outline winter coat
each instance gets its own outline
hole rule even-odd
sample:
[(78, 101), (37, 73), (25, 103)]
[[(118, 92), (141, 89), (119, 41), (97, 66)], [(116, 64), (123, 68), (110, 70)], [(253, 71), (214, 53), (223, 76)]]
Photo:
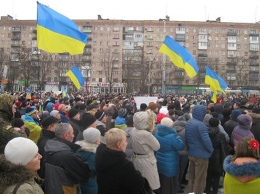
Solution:
[(178, 117), (177, 121), (174, 122), (173, 127), (176, 131), (178, 136), (180, 136), (184, 144), (184, 149), (180, 151), (179, 150), (179, 155), (186, 155), (187, 157), (188, 153), (188, 146), (186, 141), (185, 132), (185, 127), (187, 123), (185, 114), (182, 116)]
[(96, 155), (96, 168), (98, 188), (98, 194), (135, 194), (144, 188), (145, 179), (142, 176), (140, 172), (136, 170), (132, 162), (127, 160), (125, 154), (121, 151), (113, 150), (106, 147), (99, 145), (98, 149), (102, 147), (102, 150), (97, 150)]
[(98, 120), (97, 119), (97, 124), (96, 128), (100, 131), (102, 137), (103, 136), (104, 136), (107, 131), (106, 126), (105, 124)]
[(225, 156), (222, 156), (225, 157), (228, 153), (228, 145), (225, 138), (224, 134), (221, 133), (218, 127), (209, 127), (208, 130), (209, 134), (214, 150), (210, 158), (209, 157), (208, 171), (213, 172), (220, 174), (223, 172), (223, 163), (224, 158), (222, 160), (221, 153), (221, 144), (223, 145)]
[(95, 159), (96, 154), (96, 150), (98, 146), (98, 144), (89, 143), (83, 140), (84, 141), (78, 141), (75, 143), (81, 146), (80, 150), (77, 151), (77, 156), (85, 163), (89, 165), (91, 172), (90, 176), (87, 182), (85, 183), (81, 183), (80, 186), (81, 190), (81, 194), (97, 194), (98, 192), (98, 188), (96, 178)]
[(154, 152), (155, 151), (159, 150), (160, 146), (159, 142), (158, 141), (152, 134), (152, 133), (146, 130), (139, 130), (135, 128), (132, 131), (131, 139), (132, 141), (132, 145), (134, 153), (132, 161), (133, 161), (135, 168), (141, 172), (142, 176), (144, 176), (148, 181), (152, 190), (158, 189), (160, 186), (158, 171), (157, 166), (157, 162), (155, 157)]
[(109, 129), (113, 128), (114, 127), (114, 123), (116, 118), (118, 115), (118, 110), (116, 106), (117, 105), (111, 104), (109, 104), (109, 105), (105, 112), (106, 112), (107, 117), (106, 124), (106, 128)]
[(206, 114), (206, 107), (202, 105), (195, 105), (192, 111), (192, 119), (190, 119), (187, 123), (185, 127), (185, 134), (187, 143), (189, 148), (188, 153), (189, 156), (197, 158), (204, 158), (206, 159), (210, 157), (213, 151), (213, 147), (211, 141), (209, 137), (208, 131), (205, 124), (202, 122)]
[(69, 120), (66, 116), (66, 112), (60, 111), (59, 110), (61, 122), (64, 123), (68, 123), (69, 121)]
[(176, 131), (176, 130), (170, 127), (163, 125), (159, 124), (156, 126), (157, 130), (157, 131), (155, 135), (156, 138), (160, 144), (160, 148), (156, 153), (157, 162), (158, 170), (159, 173), (162, 174), (167, 177), (173, 177), (177, 174), (177, 170), (179, 163), (179, 156), (178, 151), (182, 150), (184, 148), (184, 144), (180, 136), (177, 136)]
[(73, 143), (74, 141), (75, 143), (78, 134), (80, 130), (80, 121), (73, 119), (69, 119), (68, 123), (72, 126), (74, 133)]
[(41, 136), (38, 141), (37, 144), (39, 150), (38, 153), (42, 155), (42, 160), (41, 158), (40, 166), (41, 166), (39, 170), (37, 171), (40, 177), (43, 178), (44, 178), (44, 164), (43, 166), (45, 159), (45, 152), (44, 148), (48, 140), (55, 138), (55, 133), (51, 131), (49, 131), (45, 129), (43, 129), (41, 135)]
[(127, 159), (130, 160), (131, 160), (133, 154), (132, 141), (130, 137), (131, 137), (131, 132), (132, 134), (133, 127), (127, 127), (123, 129), (126, 133), (127, 141), (128, 142), (127, 147), (125, 152), (126, 156)]
[(13, 117), (12, 108), (11, 108), (14, 102), (14, 98), (12, 95), (8, 94), (1, 94), (0, 97), (0, 154), (4, 153), (4, 149), (6, 144), (12, 139), (16, 137), (26, 137), (26, 134), (15, 131), (11, 124), (10, 124)]
[(249, 137), (254, 138), (254, 136), (251, 132), (250, 130), (250, 126), (244, 126), (240, 125), (236, 127), (235, 127), (232, 133), (231, 137), (231, 141), (233, 142), (235, 148), (237, 146), (238, 142), (242, 139), (246, 137)]
[(253, 113), (249, 113), (249, 114), (252, 118), (252, 125), (250, 130), (254, 136), (257, 141), (260, 142), (260, 114)]
[(26, 166), (16, 165), (11, 163), (5, 159), (4, 155), (0, 155), (0, 193), (3, 194), (8, 194), (13, 193), (13, 191), (18, 183), (23, 183), (18, 189), (16, 193), (19, 194), (29, 193), (34, 194), (42, 194), (44, 193), (39, 185), (35, 182), (34, 177), (34, 175), (29, 170), (24, 167)]
[(45, 166), (45, 177), (44, 186), (46, 194), (54, 194), (52, 193), (59, 194), (65, 194), (69, 193), (71, 194), (75, 194), (79, 192), (79, 183), (85, 183), (88, 179), (90, 175), (90, 170), (88, 165), (83, 162), (80, 158), (76, 156), (75, 152), (80, 148), (80, 146), (72, 143), (63, 139), (57, 137), (47, 141), (45, 148), (46, 157)]
[(28, 138), (35, 142), (36, 143), (37, 143), (40, 137), (40, 136), (42, 129), (39, 125), (39, 123), (35, 122), (33, 118), (32, 117), (27, 115), (28, 114), (25, 114), (24, 121), (24, 126), (28, 128), (30, 131), (29, 137)]
[(229, 135), (229, 136), (231, 140), (231, 136), (233, 131), (236, 126), (238, 126), (238, 124), (237, 120), (233, 120), (232, 118), (224, 124), (224, 128), (228, 135)]
[[(260, 162), (248, 163), (243, 164), (241, 165), (237, 165), (233, 163), (231, 163), (231, 160), (232, 156), (229, 156), (225, 159), (224, 164), (224, 169), (226, 172), (224, 179), (224, 193), (227, 194), (248, 194), (259, 193), (260, 178)], [(248, 182), (242, 182), (237, 179), (237, 176), (253, 176), (257, 177)]]

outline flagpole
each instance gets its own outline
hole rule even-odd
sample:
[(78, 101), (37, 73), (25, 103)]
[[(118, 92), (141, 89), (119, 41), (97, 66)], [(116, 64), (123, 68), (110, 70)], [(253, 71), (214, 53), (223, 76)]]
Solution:
[[(163, 54), (163, 62), (162, 66), (163, 64), (162, 69), (162, 93), (165, 97), (166, 93), (165, 88), (166, 72), (166, 63), (165, 65), (166, 61), (166, 56), (167, 55)], [(164, 19), (163, 22), (164, 22), (164, 26), (163, 31), (164, 37), (165, 39), (166, 33), (166, 19)]]

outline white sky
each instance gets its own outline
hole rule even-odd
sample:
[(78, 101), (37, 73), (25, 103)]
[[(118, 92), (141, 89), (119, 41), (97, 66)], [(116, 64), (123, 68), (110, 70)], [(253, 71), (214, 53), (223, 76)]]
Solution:
[[(224, 22), (254, 23), (260, 20), (260, 0), (126, 0), (50, 0), (39, 0), (40, 3), (46, 5), (71, 19), (97, 19), (97, 15), (101, 15), (103, 19), (107, 19), (140, 20), (157, 20), (160, 18), (165, 18), (166, 15), (170, 16), (170, 20), (181, 21), (199, 21), (214, 20), (218, 17), (221, 17), (221, 21)], [(0, 0), (0, 16), (10, 15), (19, 20), (29, 19), (36, 20), (37, 5), (36, 0)]]

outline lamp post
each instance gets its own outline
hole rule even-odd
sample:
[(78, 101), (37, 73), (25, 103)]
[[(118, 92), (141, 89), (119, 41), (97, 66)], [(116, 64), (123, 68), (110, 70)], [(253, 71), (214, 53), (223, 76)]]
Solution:
[[(163, 54), (163, 61), (162, 72), (163, 70), (162, 75), (162, 93), (165, 97), (166, 93), (165, 89), (166, 75), (166, 56), (167, 55)], [(164, 26), (163, 30), (164, 38), (166, 35), (166, 19), (164, 19), (163, 22), (164, 22)]]
[(88, 85), (89, 73), (90, 67), (87, 65), (83, 66), (82, 69), (83, 71), (84, 69), (83, 73), (84, 71), (84, 76), (86, 79), (86, 91), (88, 94)]

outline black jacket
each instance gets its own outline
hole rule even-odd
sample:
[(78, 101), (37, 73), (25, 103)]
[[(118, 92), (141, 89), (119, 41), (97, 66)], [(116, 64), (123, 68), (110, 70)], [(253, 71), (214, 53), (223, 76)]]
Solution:
[(142, 176), (140, 172), (136, 170), (132, 162), (128, 161), (125, 157), (127, 156), (122, 151), (118, 151), (110, 149), (101, 144), (98, 149), (96, 153), (96, 168), (97, 176), (98, 190), (98, 194), (132, 194), (136, 193), (144, 188), (145, 180)]
[(67, 193), (77, 193), (78, 185), (80, 183), (88, 182), (87, 181), (90, 175), (90, 170), (88, 165), (78, 158), (75, 152), (81, 147), (78, 145), (70, 142), (60, 138), (56, 138), (47, 141), (45, 148), (46, 157), (45, 164), (45, 179), (44, 186), (46, 194), (51, 193), (59, 194), (60, 193), (66, 193), (65, 190), (66, 188)]
[(80, 130), (80, 126), (78, 125), (80, 125), (80, 121), (78, 121), (74, 119), (69, 119), (69, 125), (70, 123), (72, 127), (74, 132), (74, 137), (73, 142), (75, 142), (78, 134)]
[(257, 141), (260, 142), (260, 114), (253, 113), (249, 113), (249, 114), (252, 118), (252, 124), (251, 129), (250, 129), (254, 136)]

